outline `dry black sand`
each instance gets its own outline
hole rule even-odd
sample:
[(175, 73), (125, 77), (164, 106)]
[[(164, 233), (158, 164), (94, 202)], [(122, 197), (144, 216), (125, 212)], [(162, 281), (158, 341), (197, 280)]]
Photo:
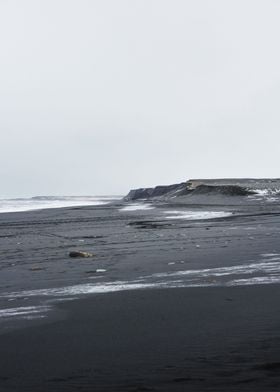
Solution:
[[(280, 284), (272, 284), (229, 287), (229, 281), (241, 276), (205, 280), (211, 287), (148, 289), (101, 294), (74, 295), (75, 300), (52, 303), (54, 309), (39, 319), (13, 317), (0, 319), (0, 392), (43, 391), (258, 391), (267, 392), (280, 390)], [(119, 211), (120, 206), (110, 206), (53, 210), (14, 214), (2, 214), (0, 218), (0, 272), (1, 308), (42, 305), (42, 298), (19, 296), (12, 301), (7, 297), (7, 293), (44, 288), (61, 287), (83, 283), (106, 283), (118, 280), (135, 281), (139, 276), (188, 270), (234, 266), (260, 260), (265, 253), (280, 253), (280, 222), (278, 205), (250, 205), (223, 206), (223, 210), (236, 212), (232, 218), (188, 222), (181, 220), (167, 221), (160, 213), (161, 209), (183, 207), (158, 205), (154, 210), (129, 212)], [(97, 254), (93, 259), (72, 260), (68, 256), (69, 251), (79, 249)], [(243, 278), (262, 277), (264, 273), (277, 278), (277, 272), (262, 271), (242, 274)], [(101, 276), (94, 272), (96, 268), (107, 269)]]

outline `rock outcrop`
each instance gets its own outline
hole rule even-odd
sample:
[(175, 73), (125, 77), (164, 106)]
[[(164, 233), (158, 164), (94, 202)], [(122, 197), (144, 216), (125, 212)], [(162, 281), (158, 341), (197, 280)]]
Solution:
[(142, 188), (131, 190), (128, 194), (124, 199), (125, 201), (129, 201), (141, 199), (146, 199), (150, 198), (161, 197), (168, 194), (169, 195), (175, 194), (185, 190), (186, 186), (186, 183), (181, 183), (179, 184), (167, 185), (163, 185), (157, 186), (153, 188)]
[(89, 258), (95, 256), (92, 254), (87, 252), (79, 251), (72, 251), (70, 252), (69, 253), (69, 257), (74, 258)]
[(157, 186), (153, 188), (142, 188), (131, 190), (124, 199), (125, 201), (129, 201), (154, 198), (157, 199), (165, 199), (186, 196), (210, 195), (233, 196), (248, 196), (256, 193), (254, 189), (262, 186), (266, 180), (236, 179), (219, 179), (207, 180), (200, 179), (196, 180), (191, 180), (178, 184)]

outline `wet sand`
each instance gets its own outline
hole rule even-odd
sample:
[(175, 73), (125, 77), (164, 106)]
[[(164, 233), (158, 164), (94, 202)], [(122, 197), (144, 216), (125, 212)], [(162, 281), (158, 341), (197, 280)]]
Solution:
[(280, 307), (279, 303), (280, 287), (276, 285), (224, 288), (199, 288), (132, 291), (92, 296), (91, 298), (60, 304), (59, 308), (63, 311), (63, 319), (36, 326), (24, 328), (0, 335), (1, 356), (0, 361), (0, 373), (1, 391), (188, 391), (277, 391), (280, 387)]
[[(123, 210), (123, 203), (96, 207), (72, 208), (0, 215), (0, 392), (35, 391), (167, 391), (278, 391), (280, 387), (280, 314), (279, 310), (280, 278), (280, 212), (277, 204), (264, 204), (252, 201), (245, 204), (201, 206), (186, 206), (178, 204), (157, 203), (143, 210)], [(180, 209), (205, 210), (231, 212), (230, 216), (206, 220), (166, 219), (166, 212)], [(68, 253), (76, 250), (91, 252), (96, 256), (88, 259), (70, 259)]]

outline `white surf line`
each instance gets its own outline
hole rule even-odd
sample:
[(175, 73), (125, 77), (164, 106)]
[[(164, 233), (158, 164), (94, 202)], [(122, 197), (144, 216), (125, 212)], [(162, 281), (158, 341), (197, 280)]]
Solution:
[(106, 197), (102, 198), (103, 197), (68, 197), (48, 198), (43, 199), (38, 199), (34, 198), (28, 199), (0, 199), (0, 213), (15, 212), (22, 212), (39, 210), (50, 209), (56, 209), (74, 207), (78, 207), (99, 206), (108, 204), (115, 199)]
[(259, 272), (274, 273), (280, 273), (280, 258), (273, 258), (279, 262), (272, 262), (274, 261), (269, 262), (257, 263), (246, 264), (228, 267), (221, 267), (208, 269), (194, 270), (186, 270), (173, 272), (159, 273), (148, 276), (151, 278), (162, 278), (183, 276), (187, 275), (200, 278), (203, 277), (216, 276), (214, 277), (220, 276), (244, 274), (251, 274)]
[(260, 255), (263, 257), (268, 258), (276, 256), (280, 256), (280, 254), (278, 253), (265, 253)]
[[(273, 257), (271, 258), (257, 262), (232, 266), (193, 270), (184, 270), (146, 275), (130, 281), (120, 281), (96, 283), (88, 283), (56, 288), (29, 290), (17, 292), (4, 293), (0, 298), (11, 299), (25, 297), (71, 297), (78, 295), (93, 294), (97, 294), (129, 290), (170, 287), (197, 287), (219, 285), (234, 285), (258, 284), (261, 282), (276, 282), (280, 281), (280, 257)], [(40, 311), (43, 307), (29, 307), (20, 309), (34, 311)], [(222, 277), (235, 276), (241, 277), (228, 281), (218, 279)], [(252, 277), (253, 274), (258, 274), (263, 276)]]
[(143, 210), (147, 210), (154, 209), (154, 208), (151, 204), (143, 203), (133, 203), (135, 204), (130, 204), (118, 210), (121, 211), (128, 211), (128, 212), (132, 211)]
[(118, 282), (94, 284), (90, 283), (63, 287), (62, 288), (42, 289), (26, 291), (19, 292), (15, 292), (7, 293), (1, 296), (1, 298), (5, 298), (34, 297), (34, 296), (41, 297), (64, 297), (76, 295), (91, 294), (97, 294), (113, 292), (128, 290), (132, 290), (146, 288), (150, 288), (169, 285), (171, 282), (148, 283), (137, 283), (137, 281), (118, 281)]
[(0, 318), (24, 317), (28, 316), (32, 316), (32, 318), (41, 317), (42, 317), (42, 313), (44, 313), (52, 309), (51, 308), (50, 306), (28, 306), (26, 307), (21, 307), (11, 308), (1, 309), (0, 312)]
[(256, 277), (244, 279), (239, 279), (233, 280), (227, 283), (226, 285), (229, 286), (237, 286), (250, 285), (267, 284), (280, 283), (280, 276), (263, 276), (261, 277)]
[(188, 210), (182, 211), (175, 210), (171, 211), (164, 211), (164, 214), (169, 215), (171, 215), (164, 218), (169, 219), (181, 219), (194, 220), (213, 219), (231, 216), (233, 214), (232, 212), (218, 211), (190, 211), (192, 210), (186, 211)]

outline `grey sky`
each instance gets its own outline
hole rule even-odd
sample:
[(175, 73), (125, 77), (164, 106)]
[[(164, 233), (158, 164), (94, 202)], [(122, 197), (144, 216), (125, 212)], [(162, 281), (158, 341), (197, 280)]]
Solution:
[(280, 2), (275, 0), (45, 0), (0, 0), (0, 124), (1, 138), (0, 171), (1, 185), (0, 196), (24, 196), (40, 194), (122, 194), (134, 187), (177, 182), (196, 177), (279, 177), (280, 120), (279, 115), (280, 89)]

